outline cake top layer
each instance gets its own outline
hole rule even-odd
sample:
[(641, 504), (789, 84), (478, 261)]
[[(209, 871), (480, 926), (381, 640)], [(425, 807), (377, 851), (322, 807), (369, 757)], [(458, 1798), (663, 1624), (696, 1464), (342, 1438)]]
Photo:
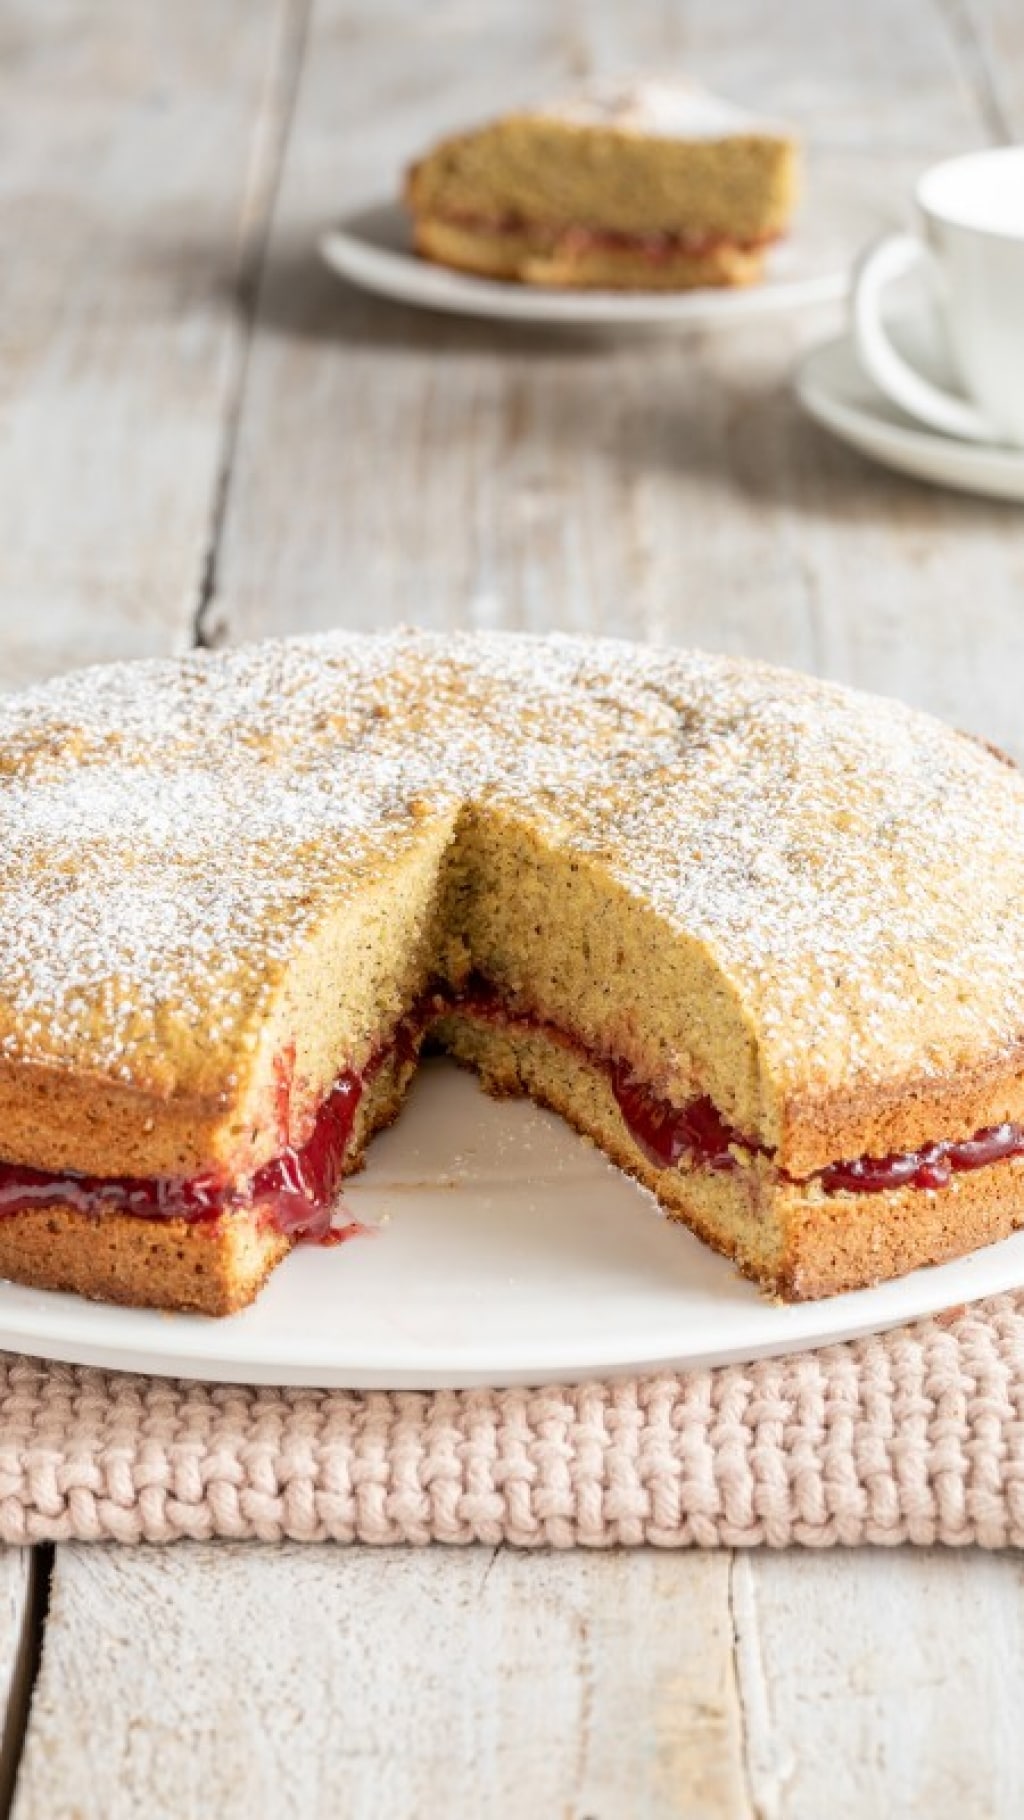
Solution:
[(784, 232), (792, 215), (798, 187), (798, 149), (792, 134), (688, 83), (662, 80), (591, 84), (581, 91), (535, 106), (520, 107), (441, 140), (408, 169), (405, 199), (415, 219), (475, 225), (496, 233), (525, 224), (534, 232), (559, 234), (581, 225), (627, 235), (677, 235), (760, 244)]
[(153, 1092), (174, 1091), (184, 1054), (209, 1082), (230, 1077), (290, 956), (331, 906), (348, 900), (431, 819), (468, 803), (512, 813), (621, 883), (676, 931), (706, 945), (732, 987), (780, 1082), (794, 1092), (941, 1072), (1014, 1054), (1024, 1027), (1024, 781), (982, 745), (900, 705), (750, 662), (604, 641), (402, 632), (376, 637), (339, 634), (78, 673), (0, 703), (0, 1058), (90, 1072)]
[(523, 111), (528, 115), (557, 119), (573, 125), (606, 129), (630, 135), (683, 140), (718, 140), (743, 135), (789, 137), (780, 124), (746, 110), (691, 81), (658, 78), (598, 82), (575, 93)]

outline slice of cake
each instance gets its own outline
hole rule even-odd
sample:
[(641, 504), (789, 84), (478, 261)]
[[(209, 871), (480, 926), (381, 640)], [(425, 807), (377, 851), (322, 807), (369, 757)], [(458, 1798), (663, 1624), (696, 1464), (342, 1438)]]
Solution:
[(244, 1304), (294, 1243), (343, 1237), (335, 1194), (377, 1128), (396, 1116), (423, 1043), (439, 1045), (500, 1093), (528, 1094), (559, 1112), (656, 1194), (663, 1206), (773, 1292), (803, 1298), (859, 1287), (997, 1239), (1024, 1222), (1024, 779), (984, 745), (901, 706), (754, 663), (610, 642), (404, 633), (377, 638), (336, 635), (84, 672), (0, 703), (0, 1275), (111, 1300), (224, 1313)]
[(489, 277), (557, 287), (676, 290), (708, 285), (742, 285), (761, 277), (766, 249), (787, 230), (797, 186), (797, 149), (791, 134), (685, 82), (652, 81), (602, 89), (551, 105), (514, 112), (479, 128), (444, 140), (409, 170), (405, 191), (417, 250), (430, 260)]

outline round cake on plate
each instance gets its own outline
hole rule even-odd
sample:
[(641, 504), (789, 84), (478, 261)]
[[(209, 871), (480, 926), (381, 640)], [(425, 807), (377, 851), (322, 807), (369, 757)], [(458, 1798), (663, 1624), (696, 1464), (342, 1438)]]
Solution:
[(899, 705), (751, 662), (602, 641), (404, 632), (383, 636), (336, 634), (83, 672), (0, 702), (0, 1274), (16, 1281), (129, 1303), (225, 1313), (244, 1305), (295, 1242), (339, 1237), (338, 1189), (377, 1128), (395, 1118), (425, 1042), (475, 1069), (487, 1087), (550, 1105), (656, 1194), (662, 1206), (774, 1293), (799, 1299), (860, 1287), (1003, 1237), (1024, 1220), (1024, 781), (986, 745)]

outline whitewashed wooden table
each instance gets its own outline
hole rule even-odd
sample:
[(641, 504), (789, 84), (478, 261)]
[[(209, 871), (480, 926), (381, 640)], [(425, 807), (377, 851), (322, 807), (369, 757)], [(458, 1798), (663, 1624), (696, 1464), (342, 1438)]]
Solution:
[[(442, 128), (594, 71), (685, 66), (725, 92), (794, 119), (812, 147), (807, 230), (844, 254), (899, 211), (909, 180), (933, 155), (1024, 132), (1024, 13), (1019, 0), (682, 1), (466, 0), (188, 0), (4, 0), (0, 10), (0, 677), (7, 688), (82, 661), (334, 624), (475, 624), (613, 632), (754, 653), (904, 696), (1024, 756), (1024, 527), (1015, 509), (929, 490), (867, 466), (799, 418), (786, 382), (796, 352), (834, 326), (829, 312), (717, 334), (554, 335), (419, 315), (347, 291), (318, 266), (313, 243), (330, 217), (388, 192), (405, 157)], [(562, 1556), (218, 1546), (154, 1551), (76, 1546), (0, 1557), (0, 1662), (7, 1707), (1, 1793), (19, 1820), (320, 1816), (375, 1820), (720, 1817), (1012, 1817), (1024, 1811), (1018, 1680), (1024, 1649), (1024, 1568), (1016, 1559), (919, 1553)]]

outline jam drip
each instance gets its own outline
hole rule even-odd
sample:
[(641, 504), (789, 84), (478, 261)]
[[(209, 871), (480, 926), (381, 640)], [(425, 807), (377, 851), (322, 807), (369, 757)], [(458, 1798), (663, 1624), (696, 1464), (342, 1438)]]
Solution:
[(251, 1184), (250, 1198), (279, 1231), (288, 1236), (324, 1241), (331, 1235), (332, 1212), (343, 1178), (345, 1157), (365, 1083), (364, 1078), (351, 1070), (340, 1074), (316, 1116), (311, 1135), (302, 1147), (287, 1146), (257, 1172)]
[(54, 1175), (8, 1163), (0, 1163), (0, 1216), (25, 1212), (35, 1206), (59, 1204), (89, 1214), (121, 1213), (149, 1219), (180, 1218), (192, 1223), (210, 1222), (231, 1211), (258, 1207), (260, 1218), (287, 1236), (327, 1242), (346, 1236), (350, 1228), (332, 1229), (332, 1213), (342, 1179), (344, 1160), (367, 1077), (348, 1071), (339, 1076), (318, 1112), (309, 1138), (300, 1148), (288, 1145), (250, 1178), (239, 1181), (208, 1174), (192, 1178), (103, 1178), (71, 1173)]

